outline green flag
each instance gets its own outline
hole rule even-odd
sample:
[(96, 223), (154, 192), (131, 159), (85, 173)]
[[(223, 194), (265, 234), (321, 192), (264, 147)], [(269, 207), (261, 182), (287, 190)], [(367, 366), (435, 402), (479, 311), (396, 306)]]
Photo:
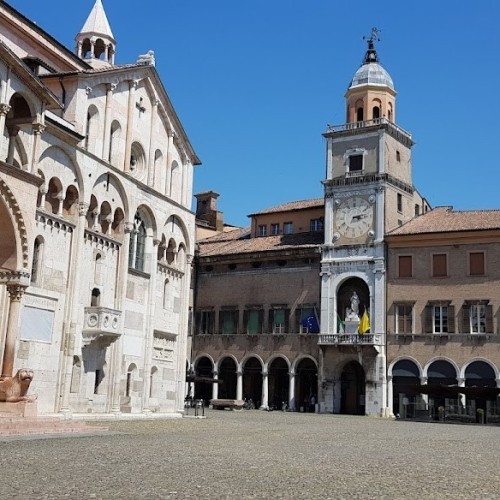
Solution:
[(343, 322), (338, 314), (337, 315), (337, 333), (340, 334), (346, 333), (345, 332), (345, 325), (344, 320)]

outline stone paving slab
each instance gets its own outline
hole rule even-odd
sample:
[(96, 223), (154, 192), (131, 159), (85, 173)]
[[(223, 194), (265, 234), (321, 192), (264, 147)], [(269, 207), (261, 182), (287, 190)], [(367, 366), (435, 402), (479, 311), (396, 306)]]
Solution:
[(208, 411), (206, 419), (151, 420), (106, 422), (111, 432), (98, 437), (62, 438), (0, 443), (0, 464), (3, 479), (0, 484), (0, 498), (19, 499), (228, 499), (298, 498), (302, 499), (500, 499), (500, 427), (416, 423), (361, 417), (274, 412), (246, 411)]

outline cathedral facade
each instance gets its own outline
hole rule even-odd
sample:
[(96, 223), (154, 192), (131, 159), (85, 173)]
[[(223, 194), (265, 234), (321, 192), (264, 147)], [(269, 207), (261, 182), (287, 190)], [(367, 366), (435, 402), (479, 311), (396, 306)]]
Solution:
[(31, 368), (35, 374), (29, 392), (37, 394), (38, 413), (66, 412), (103, 413), (176, 412), (182, 410), (185, 391), (190, 274), (195, 242), (195, 219), (191, 210), (193, 167), (200, 164), (156, 70), (152, 50), (130, 64), (115, 64), (116, 43), (101, 1), (97, 1), (77, 37), (75, 51), (69, 50), (3, 1), (0, 7), (1, 36), (0, 41), (0, 202), (0, 333), (3, 377), (10, 377), (20, 368)]

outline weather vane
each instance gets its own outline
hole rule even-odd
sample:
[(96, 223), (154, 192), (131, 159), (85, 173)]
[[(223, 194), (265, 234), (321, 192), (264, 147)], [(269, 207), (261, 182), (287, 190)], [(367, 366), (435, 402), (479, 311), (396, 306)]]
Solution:
[(379, 35), (381, 32), (381, 30), (375, 27), (372, 27), (371, 31), (371, 35), (369, 37), (363, 36), (363, 40), (367, 40), (369, 42), (380, 41)]

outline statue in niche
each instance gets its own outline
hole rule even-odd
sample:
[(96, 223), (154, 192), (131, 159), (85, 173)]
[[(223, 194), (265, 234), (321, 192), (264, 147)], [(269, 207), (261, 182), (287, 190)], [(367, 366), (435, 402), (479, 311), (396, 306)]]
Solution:
[(351, 306), (347, 308), (346, 315), (346, 321), (359, 321), (359, 308), (360, 300), (358, 295), (356, 291), (353, 291), (350, 301), (351, 301)]

